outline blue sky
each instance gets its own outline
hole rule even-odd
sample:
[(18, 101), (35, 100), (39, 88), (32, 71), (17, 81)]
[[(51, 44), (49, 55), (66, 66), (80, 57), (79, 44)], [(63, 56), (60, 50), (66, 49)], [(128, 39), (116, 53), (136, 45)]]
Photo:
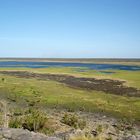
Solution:
[(37, 57), (74, 58), (132, 58), (140, 58), (140, 0), (0, 0), (0, 57)]

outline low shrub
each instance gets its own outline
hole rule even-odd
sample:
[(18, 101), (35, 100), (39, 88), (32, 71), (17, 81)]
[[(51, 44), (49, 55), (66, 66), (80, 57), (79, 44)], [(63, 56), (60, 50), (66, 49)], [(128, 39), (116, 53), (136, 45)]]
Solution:
[(51, 130), (45, 126), (48, 120), (48, 119), (45, 113), (42, 112), (37, 110), (29, 110), (29, 112), (28, 110), (29, 114), (26, 114), (27, 112), (24, 114), (26, 115), (18, 116), (14, 116), (10, 119), (9, 123), (9, 127), (12, 128), (21, 128), (26, 129), (30, 131), (39, 132), (41, 132), (45, 134), (51, 133), (54, 131), (52, 130)]
[(1, 82), (5, 82), (5, 78), (0, 79), (3, 81)]
[(17, 117), (13, 118), (11, 118), (9, 122), (9, 127), (12, 128), (22, 128), (22, 119)]
[(61, 121), (61, 122), (65, 124), (73, 127), (76, 128), (84, 129), (86, 125), (86, 122), (78, 117), (78, 116), (71, 114), (66, 113), (63, 117)]
[(45, 122), (46, 124), (47, 119), (46, 114), (45, 116), (42, 112), (36, 111), (32, 111), (32, 113), (28, 115), (27, 114), (24, 118), (24, 121), (22, 125), (22, 126), (24, 129), (28, 129), (30, 131), (38, 131), (42, 129), (43, 129)]

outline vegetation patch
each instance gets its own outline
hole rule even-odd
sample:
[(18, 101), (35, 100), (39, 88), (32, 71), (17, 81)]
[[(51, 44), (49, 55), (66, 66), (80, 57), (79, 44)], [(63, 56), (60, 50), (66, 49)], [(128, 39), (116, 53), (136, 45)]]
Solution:
[(84, 129), (86, 125), (86, 121), (85, 121), (81, 119), (76, 115), (74, 114), (70, 114), (66, 113), (63, 117), (61, 121), (63, 123), (72, 127), (73, 127), (77, 129), (77, 128)]
[(53, 132), (53, 130), (48, 128), (47, 126), (46, 128), (46, 126), (48, 119), (46, 114), (40, 111), (36, 110), (29, 109), (31, 110), (28, 111), (28, 115), (26, 111), (26, 114), (18, 116), (14, 116), (10, 119), (9, 123), (9, 127), (12, 128), (21, 128), (29, 130), (29, 131), (40, 132), (47, 134)]
[(46, 79), (52, 80), (66, 84), (71, 87), (83, 89), (92, 90), (101, 91), (107, 93), (115, 94), (118, 95), (122, 95), (133, 96), (140, 97), (140, 90), (137, 89), (133, 87), (130, 87), (124, 86), (124, 81), (113, 80), (109, 79), (104, 79), (86, 78), (82, 78), (66, 75), (60, 75), (46, 74), (42, 74), (32, 73), (24, 71), (0, 71), (0, 73), (15, 76), (22, 78), (36, 78), (40, 80), (48, 80)]
[[(89, 112), (96, 112), (110, 116), (110, 115), (115, 117), (124, 118), (131, 120), (134, 120), (134, 122), (139, 123), (140, 109), (139, 111), (140, 105), (140, 98), (136, 97), (120, 96), (112, 94), (107, 94), (104, 92), (97, 91), (91, 90), (84, 90), (80, 88), (69, 87), (64, 84), (63, 83), (52, 80), (45, 78), (44, 79), (46, 80), (41, 80), (40, 78), (24, 77), (24, 76), (21, 78), (13, 75), (1, 74), (0, 75), (0, 79), (4, 78), (5, 79), (4, 83), (1, 79), (0, 82), (0, 98), (3, 99), (7, 100), (10, 104), (13, 104), (20, 107), (31, 107), (35, 108), (36, 107), (46, 109), (46, 108), (61, 109), (67, 109), (65, 110), (76, 112), (76, 111)], [(136, 71), (134, 73), (135, 76), (131, 75), (130, 79), (138, 82), (139, 77), (135, 75)], [(42, 71), (35, 69), (34, 68), (34, 71), (38, 72), (38, 73)], [(43, 73), (47, 72), (46, 68)], [(30, 74), (33, 70), (30, 70)], [(43, 74), (42, 78), (45, 75)], [(84, 76), (87, 77), (87, 74)], [(125, 75), (125, 73), (121, 75)]]

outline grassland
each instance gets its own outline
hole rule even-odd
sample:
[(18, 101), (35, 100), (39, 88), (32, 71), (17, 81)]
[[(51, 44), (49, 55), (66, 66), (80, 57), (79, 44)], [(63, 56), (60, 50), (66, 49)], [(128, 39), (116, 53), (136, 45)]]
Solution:
[[(83, 77), (103, 79), (113, 79), (117, 80), (115, 79), (126, 81), (126, 83), (128, 86), (132, 86), (138, 88), (140, 88), (140, 80), (139, 75), (140, 77), (140, 71), (134, 71), (112, 70), (104, 70), (102, 73), (102, 71), (91, 70), (84, 68), (82, 68), (78, 67), (80, 68), (68, 67), (50, 67), (48, 68), (39, 68), (35, 69), (29, 68), (0, 68), (1, 71), (7, 70), (11, 70), (26, 71), (38, 73), (42, 73), (59, 74), (63, 74), (72, 75), (78, 77)], [(108, 74), (103, 72), (113, 72), (111, 73), (113, 74)]]
[[(111, 116), (130, 119), (135, 121), (139, 121), (140, 111), (140, 98), (114, 95), (96, 91), (91, 91), (76, 89), (69, 87), (64, 84), (50, 80), (38, 80), (34, 78), (30, 79), (24, 78), (17, 78), (17, 77), (0, 74), (0, 97), (10, 102), (16, 103), (18, 105), (22, 107), (28, 107), (33, 106), (41, 108), (48, 108), (65, 109), (69, 111), (74, 111), (95, 112), (102, 113)], [(97, 71), (87, 69), (79, 68), (71, 68), (73, 67), (65, 68), (60, 67), (56, 68), (48, 68), (40, 69), (18, 68), (1, 68), (0, 70), (12, 70), (27, 71), (37, 73), (65, 74), (80, 77), (87, 77), (104, 78), (117, 79), (121, 80), (126, 81), (126, 85), (135, 87), (140, 89), (140, 81), (139, 74), (140, 76), (140, 71), (115, 71), (109, 70), (113, 74), (108, 74)]]

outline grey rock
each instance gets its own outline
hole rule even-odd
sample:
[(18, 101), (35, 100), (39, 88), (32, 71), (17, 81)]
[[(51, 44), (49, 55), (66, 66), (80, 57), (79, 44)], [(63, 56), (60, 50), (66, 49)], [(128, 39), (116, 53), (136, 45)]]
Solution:
[(133, 136), (129, 136), (122, 139), (123, 140), (140, 140), (140, 139), (137, 139), (136, 136), (132, 135)]
[(46, 140), (60, 140), (60, 138), (52, 137), (50, 137)]
[(10, 140), (8, 139), (13, 140), (61, 140), (60, 138), (52, 137), (48, 137), (45, 135), (39, 133), (31, 132), (27, 130), (20, 129), (6, 128), (1, 128), (0, 131), (0, 140)]

